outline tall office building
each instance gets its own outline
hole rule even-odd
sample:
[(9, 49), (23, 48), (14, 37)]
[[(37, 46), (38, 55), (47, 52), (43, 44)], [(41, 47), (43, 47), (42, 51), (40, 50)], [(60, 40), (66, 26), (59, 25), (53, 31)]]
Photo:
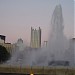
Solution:
[(31, 48), (40, 48), (41, 46), (41, 30), (39, 26), (39, 30), (33, 29), (31, 26)]

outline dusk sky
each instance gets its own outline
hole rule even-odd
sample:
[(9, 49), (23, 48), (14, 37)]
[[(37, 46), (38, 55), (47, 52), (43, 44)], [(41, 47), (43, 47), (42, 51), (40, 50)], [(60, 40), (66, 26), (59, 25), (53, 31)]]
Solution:
[(39, 26), (42, 30), (42, 44), (44, 40), (48, 40), (50, 34), (51, 22), (52, 14), (54, 9), (56, 5), (61, 4), (63, 13), (64, 23), (64, 32), (66, 36), (66, 37), (71, 38), (75, 36), (73, 36), (74, 34), (74, 8), (75, 10), (74, 0), (0, 0), (0, 34), (5, 35), (6, 37), (6, 42), (10, 42), (13, 43), (17, 41), (19, 39), (17, 38), (22, 38), (24, 41), (25, 42), (28, 44), (30, 43), (31, 29), (31, 25), (34, 28), (38, 29)]

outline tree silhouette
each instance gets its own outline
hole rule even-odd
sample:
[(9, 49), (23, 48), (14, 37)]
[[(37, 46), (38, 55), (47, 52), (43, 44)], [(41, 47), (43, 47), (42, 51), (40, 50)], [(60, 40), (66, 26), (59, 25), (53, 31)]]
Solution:
[(10, 58), (10, 54), (5, 47), (0, 45), (0, 63), (2, 63), (6, 61)]

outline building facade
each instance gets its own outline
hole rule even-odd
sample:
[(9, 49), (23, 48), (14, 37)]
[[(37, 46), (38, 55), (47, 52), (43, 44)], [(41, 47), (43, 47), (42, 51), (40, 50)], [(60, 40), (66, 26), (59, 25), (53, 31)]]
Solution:
[(6, 36), (2, 35), (0, 35), (0, 45), (4, 46), (11, 55), (13, 49), (15, 46), (13, 44), (9, 43), (5, 43)]
[(10, 54), (11, 54), (14, 47), (14, 45), (10, 43), (0, 43), (0, 45), (4, 46)]
[(41, 28), (39, 26), (39, 30), (33, 29), (31, 26), (31, 44), (30, 42), (31, 48), (40, 48), (41, 46)]

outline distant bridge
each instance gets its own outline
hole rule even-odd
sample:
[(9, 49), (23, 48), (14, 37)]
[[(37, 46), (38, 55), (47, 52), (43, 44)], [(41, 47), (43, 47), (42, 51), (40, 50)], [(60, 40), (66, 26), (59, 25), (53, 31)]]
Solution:
[(35, 75), (75, 75), (75, 68), (71, 68), (61, 67), (15, 67), (7, 66), (9, 67), (0, 66), (0, 75), (3, 75), (1, 74), (6, 75), (32, 75), (30, 74)]

